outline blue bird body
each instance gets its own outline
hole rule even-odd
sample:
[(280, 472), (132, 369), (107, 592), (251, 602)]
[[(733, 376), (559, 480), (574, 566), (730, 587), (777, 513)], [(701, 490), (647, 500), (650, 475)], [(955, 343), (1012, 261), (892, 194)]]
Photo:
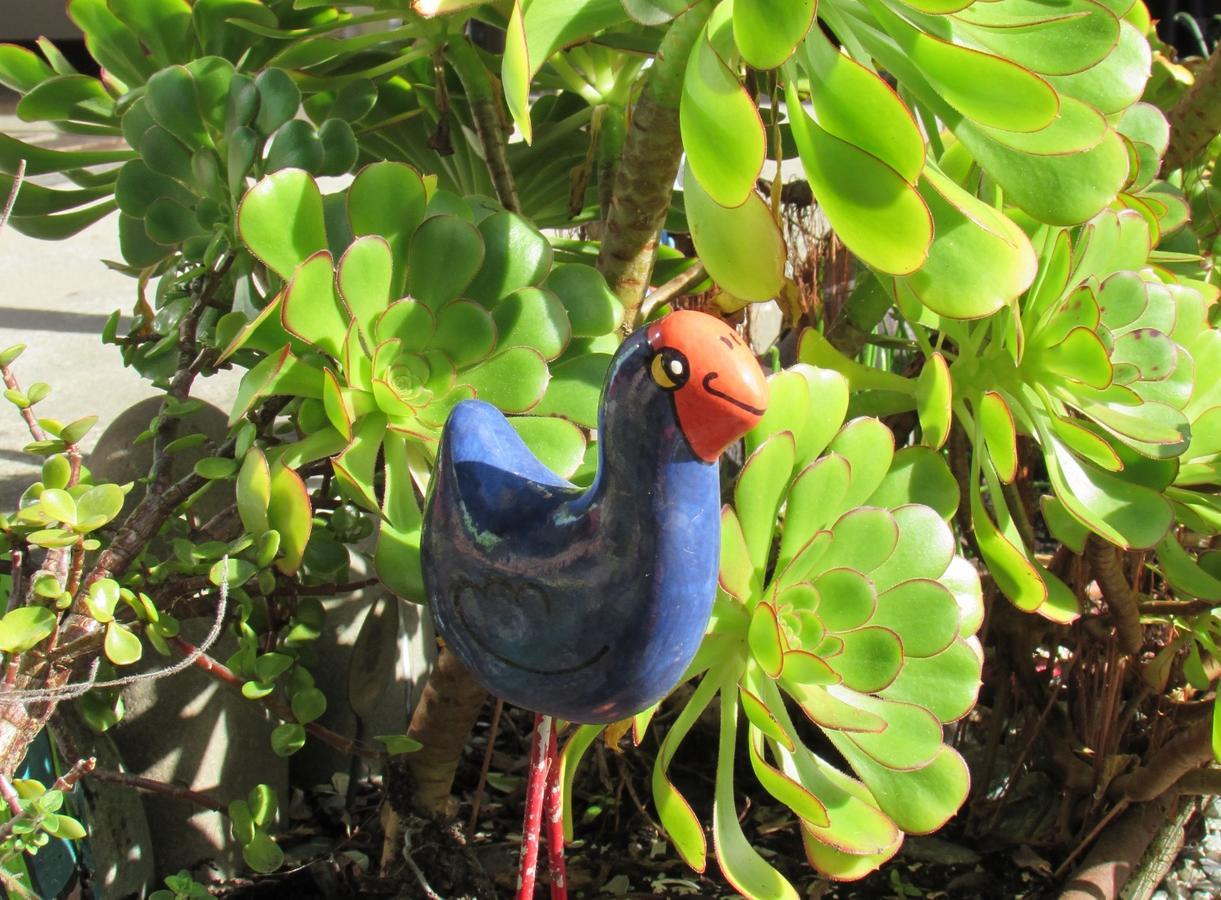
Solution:
[(439, 632), (451, 648), (489, 690), (511, 703), (574, 722), (599, 723), (620, 720), (658, 701), (678, 682), (700, 645), (715, 593), (719, 554), (719, 483), (717, 462), (697, 453), (682, 425), (673, 392), (658, 388), (649, 334), (641, 330), (624, 342), (609, 367), (599, 416), (597, 476), (589, 489), (576, 488), (541, 464), (498, 410), (476, 399), (456, 405), (444, 429), (425, 517), (422, 556), (425, 584)]

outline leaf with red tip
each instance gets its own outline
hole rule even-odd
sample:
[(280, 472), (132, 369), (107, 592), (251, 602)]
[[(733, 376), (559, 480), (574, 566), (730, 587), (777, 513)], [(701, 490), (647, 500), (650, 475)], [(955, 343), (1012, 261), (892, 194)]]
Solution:
[(935, 353), (925, 361), (916, 385), (916, 406), (921, 426), (923, 442), (935, 449), (940, 449), (948, 438), (952, 417), (952, 385), (948, 366), (942, 354)]
[(785, 643), (781, 631), (775, 608), (767, 603), (759, 603), (753, 612), (748, 632), (748, 640), (752, 654), (762, 669), (771, 677), (775, 678), (779, 676), (784, 664)]
[(733, 781), (738, 715), (736, 692), (723, 691), (721, 695), (720, 734), (717, 759), (713, 833), (716, 856), (725, 879), (741, 894), (748, 897), (766, 897), (772, 900), (798, 900), (798, 895), (789, 882), (772, 866), (764, 860), (746, 839), (739, 823)]
[(778, 721), (776, 717), (758, 697), (747, 689), (745, 685), (739, 685), (742, 706), (746, 716), (755, 730), (773, 740), (777, 741), (791, 751), (795, 746), (794, 737), (787, 733)]
[(1011, 482), (1016, 476), (1018, 463), (1015, 426), (1013, 416), (1003, 396), (995, 391), (988, 391), (983, 394), (977, 411), (987, 450), (999, 477), (1005, 483)]
[(707, 846), (703, 827), (687, 801), (666, 776), (667, 769), (679, 745), (724, 683), (723, 676), (714, 672), (705, 676), (667, 733), (659, 749), (652, 773), (652, 793), (660, 821), (682, 859), (696, 872), (703, 872), (706, 866)]
[(238, 211), (238, 230), (243, 241), (252, 252), (283, 279), (288, 280), (299, 263), (327, 247), (327, 243), (321, 194), (315, 181), (308, 173), (298, 169), (283, 169), (263, 179), (244, 195)]
[(333, 261), (329, 251), (321, 250), (312, 255), (298, 266), (287, 288), (281, 309), (281, 321), (287, 331), (336, 358), (341, 355), (341, 345), (349, 325), (347, 312), (337, 294), (334, 280)]
[(718, 580), (720, 587), (731, 596), (744, 603), (751, 599), (757, 590), (757, 583), (754, 579), (754, 572), (738, 518), (731, 507), (727, 505), (722, 508), (721, 519), (721, 553)]
[(277, 568), (287, 575), (294, 574), (300, 566), (312, 529), (312, 508), (305, 483), (294, 470), (281, 466), (271, 469), (269, 504), (267, 513), (269, 526), (280, 533), (281, 558), (276, 561)]
[(825, 805), (801, 784), (767, 762), (765, 754), (764, 733), (752, 724), (748, 730), (748, 750), (753, 771), (764, 789), (796, 814), (801, 820), (824, 826), (830, 825)]

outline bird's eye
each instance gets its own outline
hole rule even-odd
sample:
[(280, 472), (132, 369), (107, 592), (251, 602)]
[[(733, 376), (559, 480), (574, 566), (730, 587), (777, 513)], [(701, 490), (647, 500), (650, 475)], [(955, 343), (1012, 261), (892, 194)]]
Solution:
[(664, 348), (653, 357), (651, 364), (651, 374), (656, 383), (665, 390), (676, 390), (685, 384), (689, 376), (689, 367), (686, 357), (679, 351), (672, 348)]

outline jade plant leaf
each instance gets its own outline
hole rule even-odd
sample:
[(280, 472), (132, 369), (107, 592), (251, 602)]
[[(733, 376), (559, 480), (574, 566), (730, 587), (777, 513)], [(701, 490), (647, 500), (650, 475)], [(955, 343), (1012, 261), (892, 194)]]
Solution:
[(1047, 126), (1058, 113), (1058, 94), (1048, 82), (1031, 71), (1007, 59), (947, 41), (918, 29), (879, 3), (870, 2), (870, 6), (897, 46), (920, 71), (924, 78), (946, 102), (964, 116), (978, 124), (1015, 132), (1031, 132)]
[(587, 266), (572, 264), (560, 264), (553, 267), (544, 284), (545, 288), (555, 293), (560, 299), (568, 315), (573, 337), (588, 338), (613, 333), (623, 318), (622, 305), (597, 272)]
[(424, 598), (423, 580), (419, 555), (422, 521), (422, 516), (411, 479), (408, 444), (404, 437), (392, 432), (387, 434), (385, 445), (385, 494), (382, 510), (384, 520), (378, 536), (374, 559), (376, 570), (380, 579), (399, 596), (418, 603)]
[(997, 3), (970, 4), (954, 15), (953, 29), (955, 33), (963, 33), (997, 54), (1044, 75), (1070, 75), (1096, 65), (1114, 49), (1120, 38), (1119, 19), (1102, 4), (1086, 0), (1078, 0), (1058, 7), (1035, 0), (1003, 0)]
[(188, 56), (191, 42), (189, 36), (191, 11), (185, 0), (108, 0), (111, 9), (117, 17), (131, 28), (151, 50), (154, 58), (163, 65), (182, 61)]
[(503, 299), (493, 311), (493, 318), (501, 341), (509, 345), (520, 345), (534, 348), (547, 360), (555, 359), (562, 353), (573, 335), (566, 311), (556, 295), (547, 290), (531, 287), (525, 287), (518, 290)]
[(171, 66), (159, 71), (150, 78), (146, 86), (146, 101), (149, 112), (157, 123), (189, 147), (194, 148), (210, 145), (211, 140), (201, 115), (195, 80), (186, 66)]
[(0, 619), (0, 650), (12, 654), (22, 653), (34, 647), (51, 633), (56, 625), (56, 616), (52, 610), (41, 606), (23, 606), (11, 610)]
[(878, 75), (843, 52), (837, 51), (819, 29), (812, 29), (803, 43), (799, 59), (810, 78), (810, 98), (812, 111), (819, 126), (834, 137), (852, 144), (886, 164), (910, 184), (916, 183), (925, 165), (925, 143), (912, 114), (889, 85)]
[(1037, 260), (1031, 244), (1020, 228), (1002, 214), (965, 191), (931, 165), (926, 166), (918, 189), (933, 217), (934, 237), (923, 265), (915, 272), (900, 279), (926, 307), (938, 314), (955, 318), (979, 318), (993, 313), (1007, 303), (1014, 301), (1033, 282), (1037, 269)]
[(1018, 463), (1016, 433), (1013, 415), (1002, 395), (995, 391), (987, 391), (982, 396), (977, 410), (988, 453), (1000, 479), (1008, 484), (1016, 477)]
[(402, 163), (379, 162), (368, 165), (357, 174), (347, 192), (347, 207), (353, 233), (357, 236), (380, 235), (389, 243), (396, 263), (391, 284), (393, 297), (403, 296), (408, 248), (412, 236), (424, 217), (426, 194), (422, 179), (414, 169)]
[(733, 784), (733, 762), (736, 750), (738, 714), (737, 693), (730, 690), (722, 690), (720, 696), (720, 736), (717, 761), (713, 824), (714, 845), (719, 866), (727, 881), (742, 895), (752, 897), (770, 897), (779, 900), (797, 900), (799, 895), (789, 882), (749, 844), (739, 824)]
[(517, 416), (509, 419), (510, 423), (541, 462), (562, 478), (570, 478), (583, 461), (586, 449), (586, 439), (581, 429), (573, 423), (558, 418), (545, 416)]
[(679, 15), (693, 4), (692, 0), (622, 0), (623, 8), (633, 20), (642, 25), (662, 25)]
[(939, 449), (947, 440), (952, 420), (952, 384), (949, 369), (943, 356), (935, 352), (925, 363), (917, 380), (916, 391), (916, 404), (924, 442), (935, 449)]
[(550, 377), (545, 360), (537, 350), (525, 347), (513, 347), (496, 355), (468, 370), (465, 379), (476, 391), (477, 395), (508, 412), (526, 412), (536, 405), (542, 397)]
[(464, 295), (490, 307), (520, 288), (541, 284), (551, 268), (553, 257), (552, 247), (539, 231), (522, 217), (506, 212), (491, 214), (481, 221), (478, 227), (484, 243), (484, 262), (475, 278), (467, 285)]
[(130, 630), (118, 622), (110, 621), (106, 626), (104, 641), (104, 651), (108, 659), (116, 665), (130, 665), (138, 661), (142, 655), (142, 645), (139, 638)]
[(143, 84), (156, 69), (156, 65), (145, 53), (136, 34), (121, 21), (111, 10), (106, 0), (72, 0), (68, 5), (69, 16), (85, 35), (86, 44), (92, 56), (103, 66), (129, 85)]
[(281, 308), (281, 320), (284, 328), (290, 333), (337, 357), (341, 355), (340, 342), (348, 327), (346, 312), (336, 291), (333, 261), (329, 251), (319, 250), (301, 263), (287, 289)]

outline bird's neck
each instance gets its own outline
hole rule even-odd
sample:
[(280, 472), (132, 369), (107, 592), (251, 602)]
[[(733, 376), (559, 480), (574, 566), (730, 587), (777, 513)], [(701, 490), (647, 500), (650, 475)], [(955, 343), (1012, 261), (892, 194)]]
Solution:
[(698, 459), (679, 427), (671, 396), (657, 389), (640, 357), (647, 353), (642, 330), (628, 340), (637, 346), (623, 348), (612, 363), (599, 420), (598, 440), (599, 462), (597, 478), (590, 491), (590, 499), (604, 504), (631, 505), (658, 496), (671, 496), (680, 483), (684, 489), (709, 493), (713, 504), (719, 506), (717, 464)]

